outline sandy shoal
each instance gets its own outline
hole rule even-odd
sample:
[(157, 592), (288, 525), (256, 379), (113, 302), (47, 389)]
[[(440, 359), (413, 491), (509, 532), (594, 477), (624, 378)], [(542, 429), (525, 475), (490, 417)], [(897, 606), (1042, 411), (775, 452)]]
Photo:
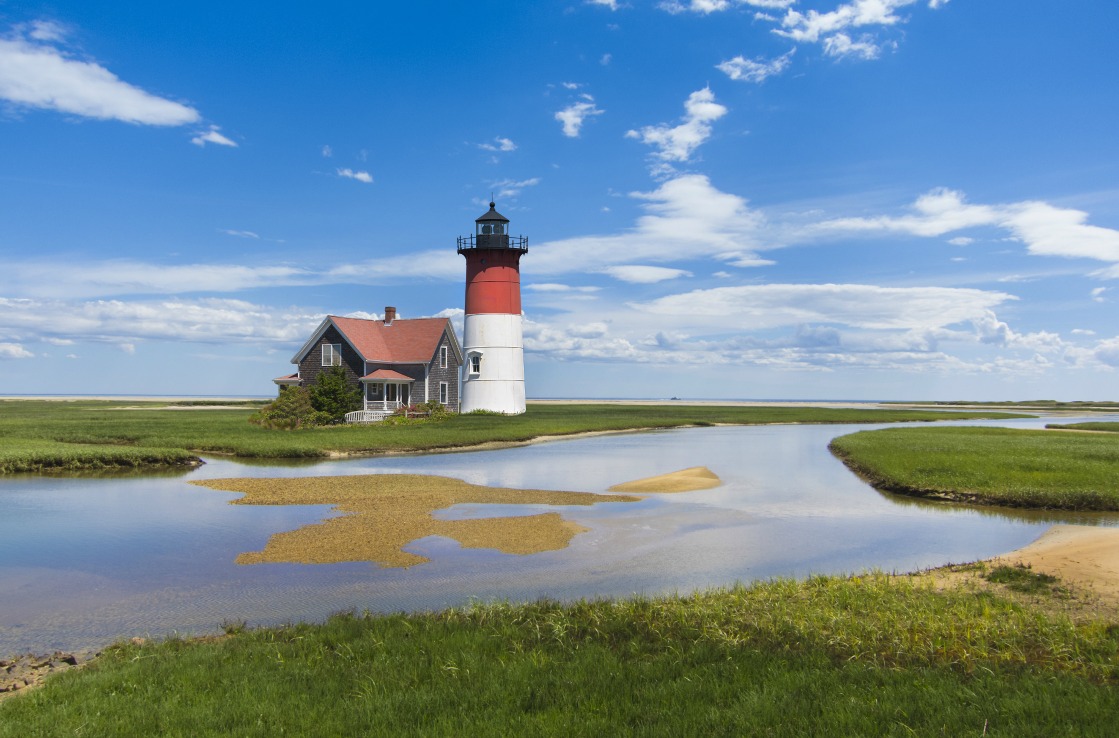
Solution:
[(435, 476), (388, 474), (292, 478), (236, 478), (195, 481), (194, 485), (244, 494), (234, 504), (263, 505), (297, 505), (330, 504), (345, 515), (271, 536), (263, 551), (240, 554), (236, 562), (243, 564), (270, 562), (305, 563), (333, 563), (368, 560), (384, 567), (406, 567), (427, 562), (428, 558), (402, 550), (411, 542), (432, 535), (448, 537), (468, 548), (492, 548), (509, 554), (527, 554), (565, 548), (573, 536), (587, 529), (552, 512), (534, 515), (460, 520), (439, 520), (432, 513), (462, 503), (590, 505), (602, 502), (628, 502), (640, 499), (632, 496), (541, 490), (523, 490), (472, 485), (461, 480)]
[(1102, 599), (1113, 604), (1119, 604), (1119, 528), (1073, 525), (1055, 525), (1034, 542), (1022, 548), (996, 558), (995, 563), (1021, 564), (1029, 566), (1033, 571), (1049, 574), (1071, 583), (1087, 587)]
[(722, 484), (722, 480), (707, 467), (699, 466), (673, 472), (614, 485), (608, 489), (612, 492), (635, 493), (669, 493), (686, 492), (712, 488)]

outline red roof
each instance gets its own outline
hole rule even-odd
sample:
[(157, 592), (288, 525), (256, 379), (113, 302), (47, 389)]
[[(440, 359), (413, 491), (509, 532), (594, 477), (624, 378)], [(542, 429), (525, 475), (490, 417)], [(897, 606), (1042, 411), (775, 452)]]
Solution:
[(449, 318), (396, 319), (389, 326), (382, 321), (330, 316), (331, 320), (366, 361), (375, 362), (425, 364), (431, 360), (449, 322)]
[(287, 375), (281, 377), (275, 378), (273, 381), (276, 383), (298, 383), (300, 380), (298, 373)]
[(411, 382), (415, 380), (414, 379), (398, 372), (387, 369), (378, 369), (363, 377), (361, 381), (370, 380), (399, 380)]

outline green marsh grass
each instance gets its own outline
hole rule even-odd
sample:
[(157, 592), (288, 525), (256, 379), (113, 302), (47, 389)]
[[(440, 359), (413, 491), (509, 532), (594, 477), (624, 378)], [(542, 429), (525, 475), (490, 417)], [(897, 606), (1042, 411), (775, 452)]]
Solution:
[(1077, 622), (1025, 608), (991, 594), (962, 589), (939, 591), (926, 584), (874, 574), (851, 578), (819, 577), (799, 582), (785, 580), (677, 597), (572, 603), (489, 604), (420, 615), (336, 616), (323, 624), (240, 630), (222, 638), (116, 646), (91, 666), (53, 678), (43, 688), (0, 704), (0, 736), (73, 735), (561, 735), (982, 735), (1111, 734), (1119, 707), (1117, 661), (1119, 629), (1102, 621)]
[(0, 473), (26, 469), (28, 451), (35, 450), (34, 463), (49, 465), (52, 456), (58, 460), (54, 467), (83, 468), (83, 464), (128, 464), (129, 453), (119, 449), (132, 449), (132, 458), (147, 454), (150, 449), (164, 449), (177, 464), (182, 455), (223, 454), (247, 458), (326, 458), (333, 453), (350, 454), (396, 453), (465, 448), (482, 444), (524, 442), (541, 436), (719, 424), (814, 423), (860, 423), (1018, 416), (988, 412), (947, 413), (935, 411), (822, 408), (586, 405), (533, 405), (521, 416), (457, 415), (440, 422), (395, 425), (381, 424), (336, 426), (288, 431), (267, 429), (249, 424), (247, 418), (256, 405), (227, 409), (163, 410), (164, 403), (147, 404), (105, 401), (62, 401), (0, 401)]
[(1119, 433), (1119, 422), (1082, 422), (1084, 423), (1064, 424), (1047, 424), (1046, 429), (1065, 430), (1082, 430), (1102, 432), (1110, 432)]
[(1119, 435), (976, 427), (944, 427), (940, 428), (895, 428), (859, 432), (834, 439), (828, 447), (853, 470), (878, 489), (897, 493), (983, 504), (1050, 509), (1119, 511)]

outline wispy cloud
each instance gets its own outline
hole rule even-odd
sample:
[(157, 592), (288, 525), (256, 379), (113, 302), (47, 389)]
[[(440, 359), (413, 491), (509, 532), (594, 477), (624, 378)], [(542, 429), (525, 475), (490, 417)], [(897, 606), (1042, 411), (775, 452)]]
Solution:
[(795, 48), (780, 56), (770, 60), (764, 60), (760, 58), (749, 60), (742, 56), (738, 56), (719, 64), (715, 67), (723, 72), (733, 80), (760, 83), (772, 76), (779, 75), (787, 69), (796, 50)]
[(520, 195), (524, 188), (538, 185), (542, 179), (538, 177), (520, 180), (505, 179), (491, 183), (492, 188), (496, 191), (495, 197), (500, 198), (514, 198)]
[[(28, 335), (75, 341), (110, 343), (129, 353), (134, 352), (136, 343), (149, 340), (167, 340), (208, 343), (247, 342), (287, 342), (305, 339), (306, 335), (322, 319), (321, 315), (297, 309), (280, 309), (258, 305), (243, 300), (210, 298), (188, 300), (164, 298), (155, 300), (128, 301), (116, 300), (79, 301), (63, 300), (0, 300), (0, 321), (12, 331)], [(0, 344), (12, 346), (10, 358), (29, 358), (30, 353), (16, 344)]]
[(215, 125), (211, 125), (208, 131), (198, 133), (191, 139), (191, 143), (203, 148), (208, 143), (230, 147), (238, 147), (237, 143), (220, 133), (220, 127)]
[(900, 233), (931, 237), (975, 227), (992, 226), (1004, 229), (1016, 240), (1025, 243), (1028, 251), (1034, 255), (1089, 259), (1111, 262), (1116, 265), (1098, 273), (1107, 276), (1119, 276), (1119, 259), (1119, 231), (1087, 224), (1088, 214), (1079, 210), (1057, 207), (1042, 201), (1026, 201), (1008, 204), (978, 205), (967, 203), (964, 193), (946, 188), (937, 188), (919, 197), (908, 215), (846, 218), (826, 220), (811, 227), (815, 231), (850, 231)]
[(618, 265), (605, 267), (601, 271), (620, 281), (641, 284), (651, 284), (679, 278), (692, 276), (691, 272), (680, 269), (646, 265)]
[(782, 9), (794, 4), (797, 0), (688, 0), (688, 2), (682, 2), (678, 0), (666, 0), (657, 5), (662, 9), (674, 14), (690, 12), (706, 15), (711, 13), (723, 11), (736, 6), (747, 6), (766, 9)]
[(333, 148), (329, 145), (324, 145), (321, 150), (321, 155), (325, 158), (332, 158), (333, 154)]
[(261, 237), (256, 233), (251, 231), (243, 230), (223, 229), (219, 229), (219, 232), (232, 236), (251, 239), (258, 239)]
[(339, 177), (353, 179), (370, 185), (373, 181), (372, 175), (366, 171), (356, 170), (356, 171), (349, 168), (336, 168), (336, 173)]
[(494, 143), (490, 143), (486, 142), (477, 144), (478, 148), (488, 151), (495, 152), (511, 152), (517, 149), (516, 144), (510, 139), (506, 137), (498, 136), (494, 138)]
[(583, 95), (585, 99), (571, 104), (565, 108), (555, 113), (554, 118), (562, 124), (562, 131), (564, 136), (572, 138), (579, 137), (583, 125), (587, 118), (603, 114), (605, 111), (598, 108), (590, 95)]
[(150, 93), (124, 81), (95, 61), (78, 59), (75, 53), (64, 46), (65, 32), (60, 25), (38, 20), (29, 27), (19, 25), (6, 37), (0, 39), (0, 98), (18, 107), (46, 109), (89, 118), (122, 121), (135, 124), (161, 126), (178, 126), (197, 122), (200, 118), (198, 111), (187, 105)]
[(0, 360), (27, 359), (34, 358), (34, 354), (26, 349), (21, 344), (4, 342), (0, 344)]
[(654, 156), (664, 162), (685, 162), (689, 160), (696, 149), (708, 140), (712, 133), (712, 123), (726, 114), (727, 108), (715, 101), (714, 93), (707, 87), (691, 93), (684, 104), (685, 114), (681, 123), (675, 126), (664, 124), (643, 127), (639, 130), (631, 130), (626, 133), (626, 137), (636, 139), (656, 149)]

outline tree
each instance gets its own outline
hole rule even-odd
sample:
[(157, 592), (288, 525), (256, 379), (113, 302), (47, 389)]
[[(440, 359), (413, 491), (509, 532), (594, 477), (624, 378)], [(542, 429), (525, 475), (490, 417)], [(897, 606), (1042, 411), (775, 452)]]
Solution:
[(248, 422), (268, 428), (279, 429), (294, 429), (326, 424), (333, 420), (325, 413), (317, 411), (312, 405), (308, 389), (301, 387), (281, 388), (278, 398), (250, 417)]
[(333, 422), (341, 422), (347, 412), (363, 409), (363, 394), (361, 388), (350, 385), (343, 366), (334, 366), (319, 373), (314, 385), (309, 388), (310, 402), (314, 409), (329, 416)]

